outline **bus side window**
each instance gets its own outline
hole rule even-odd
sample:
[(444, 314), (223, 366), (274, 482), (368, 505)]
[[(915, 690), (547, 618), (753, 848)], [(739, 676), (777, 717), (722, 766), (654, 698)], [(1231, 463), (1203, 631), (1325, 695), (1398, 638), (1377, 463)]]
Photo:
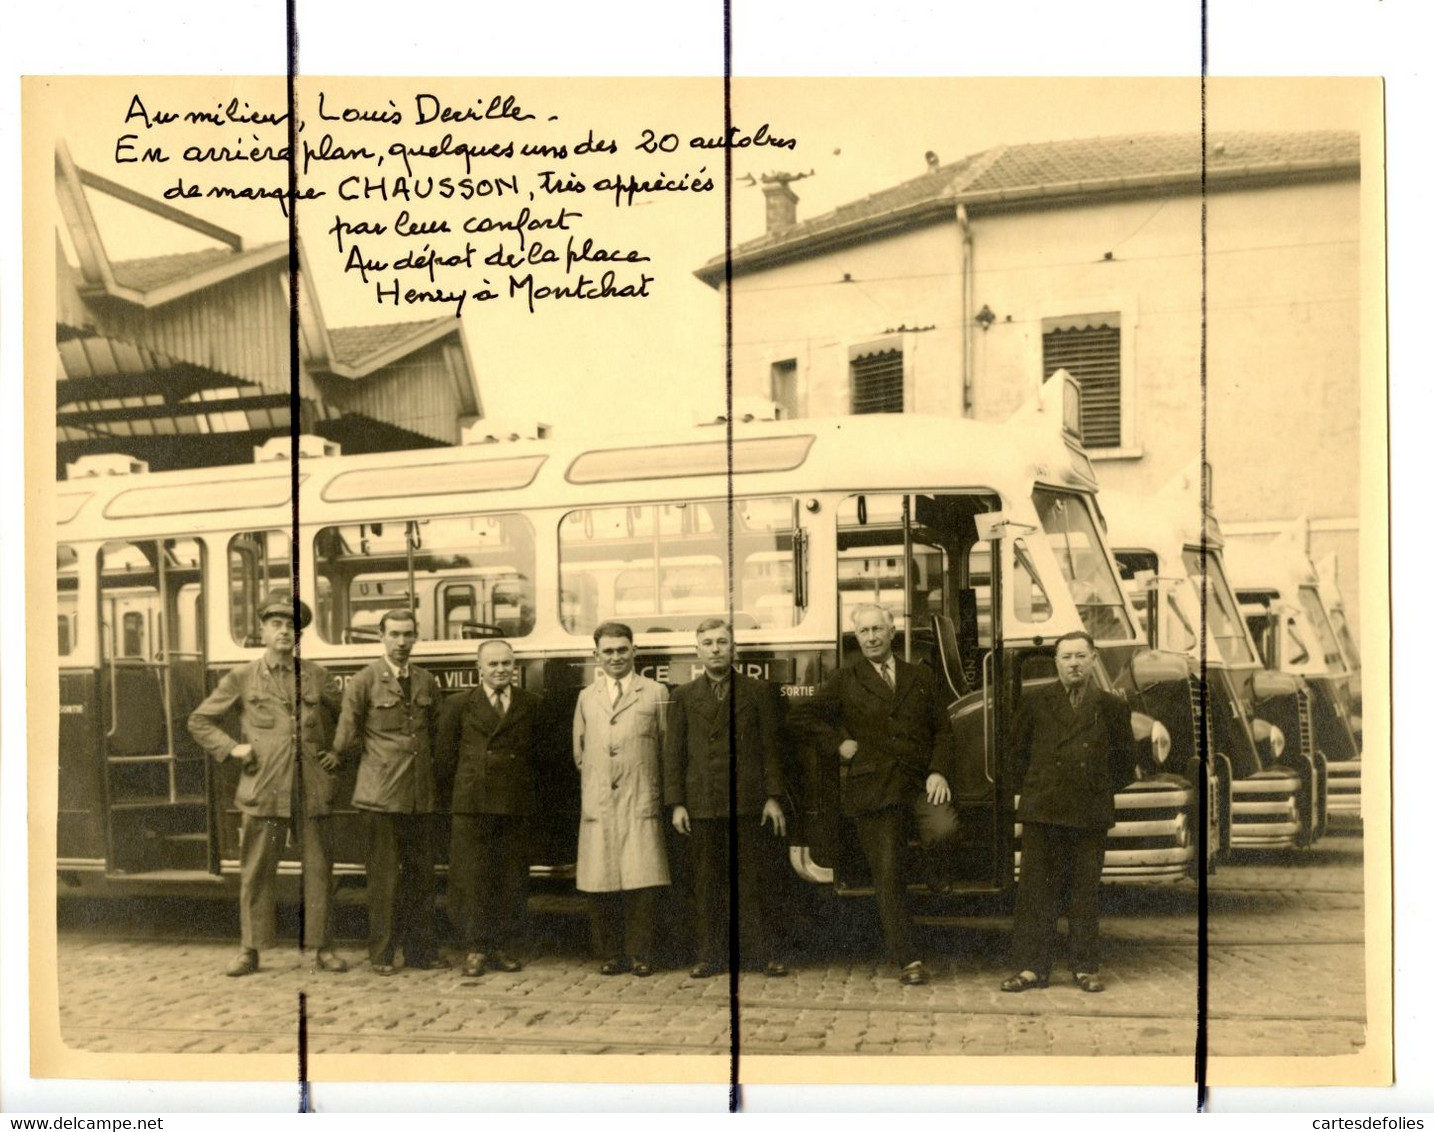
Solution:
[(66, 656), (75, 651), (78, 643), (79, 620), (78, 605), (78, 555), (71, 546), (59, 544), (57, 556), (57, 591), (59, 643), (58, 655)]
[(364, 523), (324, 528), (315, 535), (320, 634), (326, 641), (346, 643), (375, 640), (382, 615), (392, 609), (414, 609), (425, 638), (459, 640), (525, 636), (533, 631), (535, 616), (536, 541), (530, 521), (523, 515), (469, 515)]
[(124, 613), (121, 622), (122, 637), (119, 655), (124, 658), (144, 658), (144, 615), (140, 612), (131, 610)]
[(577, 510), (564, 515), (559, 524), (561, 615), (564, 629), (577, 635), (589, 631), (604, 618), (618, 617), (640, 632), (688, 632), (707, 617), (728, 615), (728, 554), (734, 563), (736, 609), (731, 615), (736, 626), (786, 628), (799, 622), (803, 611), (796, 603), (796, 508), (791, 497), (734, 499), (729, 506), (728, 500), (686, 501)]
[(259, 647), (261, 643), (256, 612), (271, 590), (289, 587), (291, 568), (290, 540), (287, 532), (280, 530), (262, 530), (237, 534), (230, 539), (227, 555), (230, 621), (231, 636), (236, 643), (246, 647)]

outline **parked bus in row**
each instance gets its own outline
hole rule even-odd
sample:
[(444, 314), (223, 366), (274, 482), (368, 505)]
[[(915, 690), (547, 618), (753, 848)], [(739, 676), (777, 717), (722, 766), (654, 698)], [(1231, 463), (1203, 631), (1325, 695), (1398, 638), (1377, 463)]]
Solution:
[(1299, 677), (1264, 669), (1239, 609), (1223, 566), (1224, 540), (1211, 502), (1209, 465), (1196, 462), (1154, 495), (1142, 498), (1103, 492), (1100, 500), (1121, 572), (1151, 642), (1185, 654), (1192, 686), (1202, 707), (1207, 760), (1230, 802), (1229, 846), (1235, 848), (1305, 847), (1314, 844), (1324, 833), (1327, 809), (1327, 760), (1314, 744), (1309, 692)]
[(1228, 556), (1231, 575), (1244, 616), (1266, 668), (1299, 676), (1309, 688), (1315, 744), (1328, 760), (1330, 812), (1357, 815), (1361, 812), (1362, 735), (1355, 700), (1355, 675), (1347, 664), (1320, 592), (1320, 579), (1295, 529), (1258, 542), (1246, 539), (1231, 544)]
[[(60, 679), (58, 870), (71, 891), (157, 880), (193, 889), (233, 884), (239, 865), (233, 765), (208, 762), (188, 735), (184, 720), (224, 671), (257, 655), (255, 614), (270, 589), (293, 584), (315, 613), (300, 650), (342, 682), (378, 654), (377, 623), (386, 609), (411, 609), (421, 628), (413, 659), (433, 672), (445, 692), (474, 686), (476, 644), (500, 636), (516, 649), (522, 685), (544, 697), (534, 875), (562, 880), (572, 876), (580, 808), (568, 726), (578, 692), (593, 678), (592, 630), (607, 618), (633, 626), (643, 674), (674, 684), (697, 675), (693, 628), (712, 614), (732, 619), (744, 669), (778, 685), (794, 713), (851, 648), (849, 609), (873, 599), (894, 612), (902, 654), (933, 666), (948, 684), (959, 759), (952, 787), (961, 820), (959, 891), (1001, 892), (1013, 882), (1018, 844), (1007, 734), (1023, 693), (1053, 676), (1052, 641), (1084, 625), (1097, 637), (1111, 672), (1128, 685), (1141, 749), (1141, 777), (1120, 793), (1104, 874), (1109, 881), (1173, 881), (1200, 868), (1203, 775), (1191, 733), (1188, 682), (1179, 659), (1183, 708), (1163, 725), (1145, 709), (1172, 663), (1141, 643), (1095, 510), (1093, 469), (1058, 407), (1031, 423), (999, 425), (901, 415), (700, 426), (632, 440), (540, 440), (298, 461), (294, 499), (289, 461), (151, 474), (74, 476), (57, 486)], [(794, 744), (790, 752), (790, 858), (799, 876), (860, 892), (862, 860), (843, 852), (837, 769)], [(361, 876), (364, 844), (358, 813), (336, 814), (337, 873)], [(352, 790), (352, 758), (338, 796)]]

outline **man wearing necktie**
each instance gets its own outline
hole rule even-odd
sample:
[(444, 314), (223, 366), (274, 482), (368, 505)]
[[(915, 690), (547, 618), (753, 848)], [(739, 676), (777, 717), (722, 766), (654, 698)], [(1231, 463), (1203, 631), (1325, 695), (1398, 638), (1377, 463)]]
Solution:
[(954, 839), (956, 820), (948, 781), (954, 769), (954, 745), (947, 707), (931, 669), (897, 660), (891, 651), (896, 629), (890, 612), (877, 604), (858, 604), (852, 612), (852, 625), (862, 653), (823, 682), (798, 719), (819, 756), (839, 765), (842, 814), (853, 820), (871, 875), (884, 934), (903, 985), (925, 984), (927, 972), (912, 942), (910, 915), (906, 900), (908, 824), (914, 816), (923, 848)]
[(781, 763), (781, 708), (775, 687), (735, 670), (732, 628), (722, 617), (701, 621), (696, 631), (696, 651), (703, 672), (673, 692), (664, 758), (664, 788), (676, 831), (692, 840), (698, 925), (698, 957), (690, 976), (704, 979), (729, 968), (729, 886), (732, 844), (735, 839), (739, 943), (741, 963), (776, 978), (787, 974), (778, 936), (783, 897), (782, 861), (786, 822), (780, 799), (785, 794)]
[(635, 652), (631, 627), (617, 622), (604, 622), (593, 633), (599, 672), (578, 698), (573, 721), (573, 753), (581, 778), (581, 819), (578, 844), (576, 888), (591, 895), (595, 939), (605, 976), (630, 971), (638, 977), (651, 976), (658, 890), (670, 883), (662, 809), (661, 751), (667, 724), (668, 697), (665, 686), (634, 672)]
[(347, 688), (333, 748), (340, 753), (362, 742), (362, 752), (353, 798), (354, 808), (366, 812), (369, 840), (366, 864), (371, 966), (377, 975), (395, 974), (395, 948), (402, 947), (405, 966), (417, 969), (446, 968), (449, 964), (438, 951), (435, 920), (435, 785), (432, 752), (439, 705), (438, 685), (431, 673), (409, 661), (417, 636), (417, 621), (408, 609), (387, 610), (379, 624), (384, 655), (354, 675)]
[(529, 824), (537, 806), (533, 726), (539, 699), (517, 686), (517, 666), (512, 648), (504, 641), (491, 638), (477, 648), (479, 687), (447, 698), (439, 715), (435, 757), (440, 782), (451, 785), (452, 830), (448, 880), (448, 909), (466, 952), (462, 974), (473, 979), (492, 968), (511, 973), (522, 969), (520, 954), (525, 939), (529, 864)]
[(1067, 908), (1075, 983), (1084, 991), (1095, 993), (1105, 989), (1099, 974), (1098, 935), (1099, 887), (1107, 830), (1114, 825), (1114, 794), (1135, 778), (1136, 756), (1129, 709), (1122, 699), (1097, 687), (1090, 678), (1096, 656), (1093, 640), (1085, 631), (1065, 633), (1055, 643), (1056, 682), (1024, 692), (1013, 728), (1012, 752), (1019, 802), (1016, 814), (1022, 825), (1020, 870), (1011, 956), (1018, 973), (1002, 982), (1002, 991), (1018, 992), (1047, 986), (1062, 906)]

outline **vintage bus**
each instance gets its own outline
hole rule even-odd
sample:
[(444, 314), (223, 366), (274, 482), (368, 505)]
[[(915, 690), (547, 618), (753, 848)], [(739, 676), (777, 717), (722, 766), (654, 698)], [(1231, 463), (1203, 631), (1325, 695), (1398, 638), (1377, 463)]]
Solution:
[[(1102, 492), (1101, 503), (1121, 573), (1151, 641), (1185, 654), (1203, 712), (1207, 760), (1230, 804), (1229, 844), (1234, 848), (1306, 847), (1315, 843), (1324, 832), (1327, 809), (1327, 761), (1314, 744), (1309, 691), (1298, 677), (1263, 668), (1223, 568), (1223, 539), (1207, 485), (1202, 497), (1202, 468), (1198, 461), (1154, 495), (1142, 498)], [(1204, 483), (1210, 484), (1209, 468), (1204, 466)]]
[[(960, 761), (953, 787), (962, 820), (958, 889), (999, 892), (1012, 883), (1019, 844), (1005, 735), (1023, 690), (1054, 677), (1050, 643), (1063, 631), (1089, 625), (1138, 709), (1170, 662), (1141, 645), (1094, 508), (1092, 467), (1056, 410), (1030, 423), (1003, 425), (903, 416), (717, 424), (627, 440), (522, 441), (350, 457), (336, 456), (169, 473), (73, 476), (57, 486), (60, 673), (59, 872), (69, 892), (160, 881), (193, 889), (232, 886), (238, 870), (233, 766), (207, 762), (187, 734), (185, 718), (223, 671), (258, 654), (254, 612), (270, 588), (288, 584), (297, 529), (298, 591), (315, 612), (300, 649), (341, 681), (378, 656), (377, 623), (385, 609), (413, 609), (423, 636), (414, 653), (448, 692), (474, 686), (476, 644), (500, 636), (517, 650), (524, 685), (543, 696), (542, 800), (535, 830), (535, 876), (560, 881), (573, 875), (580, 792), (569, 746), (572, 704), (593, 673), (591, 631), (611, 617), (634, 627), (641, 671), (672, 684), (697, 674), (692, 630), (706, 615), (730, 615), (745, 669), (779, 684), (793, 714), (851, 647), (848, 612), (854, 602), (876, 600), (894, 612), (901, 654), (933, 666), (949, 687)], [(1172, 881), (1199, 869), (1206, 796), (1190, 733), (1188, 684), (1180, 657), (1182, 700), (1168, 725), (1141, 709), (1132, 716), (1142, 749), (1142, 777), (1121, 794), (1104, 875), (1112, 881)], [(860, 855), (844, 854), (835, 768), (794, 742), (789, 752), (792, 868), (803, 878), (861, 891)], [(353, 810), (337, 814), (338, 871), (357, 885), (363, 862), (362, 826)]]
[(1345, 658), (1320, 593), (1320, 579), (1294, 530), (1257, 542), (1245, 538), (1229, 547), (1230, 571), (1245, 619), (1266, 668), (1299, 676), (1309, 690), (1315, 743), (1328, 759), (1330, 813), (1361, 814), (1361, 734), (1354, 684), (1356, 678)]

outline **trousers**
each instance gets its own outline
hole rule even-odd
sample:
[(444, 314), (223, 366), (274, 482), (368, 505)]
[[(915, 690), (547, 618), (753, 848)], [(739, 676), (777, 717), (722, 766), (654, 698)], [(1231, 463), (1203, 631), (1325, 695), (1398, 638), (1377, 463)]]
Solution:
[(375, 965), (392, 965), (396, 946), (402, 948), (407, 965), (428, 964), (437, 957), (433, 820), (432, 814), (367, 813), (369, 839), (367, 865), (370, 961)]
[[(730, 921), (734, 904), (738, 921), (739, 962), (748, 966), (761, 966), (772, 960), (785, 961), (780, 929), (786, 880), (780, 856), (785, 843), (762, 825), (760, 816), (746, 815), (731, 819), (691, 819), (691, 830), (698, 931), (698, 960), (720, 966), (730, 966)], [(730, 893), (732, 836), (736, 838), (736, 893)]]
[(899, 967), (916, 960), (911, 943), (911, 927), (906, 888), (906, 837), (909, 805), (893, 805), (878, 810), (854, 814), (854, 822), (862, 849), (870, 870), (881, 923), (890, 956)]
[(1020, 871), (1013, 932), (1012, 961), (1015, 968), (1047, 977), (1050, 972), (1059, 918), (1064, 908), (1068, 918), (1074, 972), (1095, 974), (1099, 969), (1098, 924), (1100, 879), (1107, 831), (1028, 822), (1023, 824)]
[(599, 958), (604, 961), (620, 961), (629, 958), (636, 962), (651, 962), (654, 943), (659, 886), (636, 889), (589, 894), (595, 942)]
[(449, 871), (449, 910), (463, 947), (470, 952), (511, 951), (519, 949), (525, 939), (529, 873), (528, 818), (513, 815), (453, 813)]
[(240, 834), (241, 880), (239, 901), (242, 948), (258, 951), (273, 945), (275, 932), (276, 873), (290, 829), (294, 831), (300, 851), (302, 875), (302, 947), (320, 950), (332, 947), (331, 926), (333, 842), (331, 819), (327, 816), (264, 817), (243, 813)]

